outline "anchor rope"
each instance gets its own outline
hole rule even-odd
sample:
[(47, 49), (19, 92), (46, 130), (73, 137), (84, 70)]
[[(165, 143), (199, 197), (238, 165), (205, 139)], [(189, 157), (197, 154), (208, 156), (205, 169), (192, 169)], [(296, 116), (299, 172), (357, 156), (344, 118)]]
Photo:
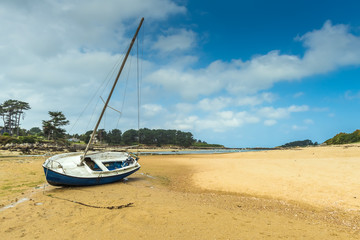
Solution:
[(134, 203), (131, 202), (126, 204), (114, 206), (98, 206), (92, 205), (77, 201), (72, 200), (59, 197), (53, 196), (49, 194), (45, 195), (47, 196), (56, 199), (58, 199), (74, 203), (84, 206), (93, 208), (108, 209), (112, 210), (113, 209), (120, 209), (133, 206)]

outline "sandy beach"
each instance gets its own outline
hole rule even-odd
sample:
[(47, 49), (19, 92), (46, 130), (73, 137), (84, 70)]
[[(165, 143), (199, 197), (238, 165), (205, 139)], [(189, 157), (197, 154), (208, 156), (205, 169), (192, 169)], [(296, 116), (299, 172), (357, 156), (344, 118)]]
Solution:
[(219, 154), (183, 155), (162, 155), (142, 156), (140, 160), (141, 170), (121, 182), (101, 186), (69, 188), (55, 187), (46, 184), (41, 165), (46, 157), (23, 157), (19, 156), (5, 157), (10, 154), (3, 151), (0, 155), (0, 239), (7, 239), (156, 239), (360, 239), (360, 145), (342, 145), (253, 152)]

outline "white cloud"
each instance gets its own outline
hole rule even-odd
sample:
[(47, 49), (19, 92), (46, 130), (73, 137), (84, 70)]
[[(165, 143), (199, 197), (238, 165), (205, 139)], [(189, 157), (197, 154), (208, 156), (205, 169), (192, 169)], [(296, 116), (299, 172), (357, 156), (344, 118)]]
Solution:
[(277, 121), (273, 119), (269, 119), (264, 121), (264, 125), (268, 126), (272, 126), (276, 124), (277, 122)]
[[(173, 14), (185, 14), (187, 9), (169, 0), (111, 0), (104, 2), (99, 0), (79, 1), (43, 1), (4, 1), (0, 3), (0, 20), (2, 24), (0, 31), (0, 80), (3, 91), (0, 97), (0, 102), (10, 98), (29, 102), (32, 109), (26, 117), (32, 124), (41, 125), (41, 120), (47, 119), (47, 110), (55, 111), (60, 110), (72, 121), (77, 117), (92, 95), (97, 101), (100, 94), (93, 94), (112, 64), (122, 56), (119, 51), (126, 48), (141, 16), (145, 16), (145, 21), (152, 34), (158, 32), (156, 21), (163, 21)], [(198, 62), (199, 57), (191, 55), (191, 51), (197, 46), (198, 34), (188, 28), (172, 29), (157, 37), (157, 42), (151, 42), (151, 53), (171, 53), (166, 64), (143, 61), (144, 79), (143, 91), (149, 101), (142, 106), (144, 121), (158, 127), (166, 127), (187, 130), (210, 130), (219, 132), (261, 122), (267, 126), (273, 125), (295, 113), (309, 111), (309, 106), (291, 106), (280, 108), (261, 106), (265, 103), (271, 103), (277, 98), (273, 93), (263, 91), (282, 81), (289, 81), (335, 70), (341, 66), (356, 65), (360, 63), (359, 37), (350, 33), (346, 25), (336, 25), (326, 22), (322, 28), (305, 34), (297, 39), (304, 43), (306, 50), (304, 57), (284, 54), (277, 50), (245, 60), (237, 59), (229, 61), (217, 60), (205, 65)], [(167, 103), (151, 101), (159, 94), (170, 96), (179, 95), (188, 100), (194, 100), (181, 103), (174, 97)], [(122, 123), (129, 120), (136, 112), (136, 108), (130, 109), (130, 115), (123, 116)], [(111, 100), (121, 102), (118, 98)], [(126, 125), (121, 126), (126, 129)]]
[(306, 130), (307, 128), (307, 126), (304, 126), (292, 125), (292, 129), (295, 130), (300, 130), (298, 131), (302, 130)]
[(299, 106), (293, 105), (292, 106), (285, 108), (284, 108), (264, 107), (259, 109), (258, 112), (259, 115), (265, 118), (272, 119), (277, 119), (288, 118), (292, 112), (302, 112), (310, 110), (308, 109), (310, 108), (306, 105)]
[(259, 95), (248, 96), (240, 97), (236, 100), (236, 104), (240, 106), (253, 106), (263, 104), (264, 102), (269, 103), (273, 102), (276, 97), (273, 93), (272, 93), (266, 92), (268, 93), (263, 93)]
[[(28, 102), (32, 108), (26, 116), (28, 126), (22, 126), (27, 128), (41, 125), (41, 120), (47, 118), (47, 111), (62, 110), (69, 119), (75, 119), (79, 114), (108, 72), (113, 64), (118, 60), (121, 54), (117, 54), (127, 47), (141, 17), (146, 17), (145, 25), (164, 20), (171, 15), (186, 13), (186, 8), (178, 5), (170, 0), (151, 0), (147, 1), (135, 0), (112, 0), (104, 2), (99, 0), (92, 0), (84, 2), (67, 0), (63, 1), (34, 1), (1, 1), (0, 6), (0, 20), (2, 24), (0, 31), (0, 59), (1, 87), (3, 91), (0, 97), (0, 103), (10, 98)], [(143, 68), (148, 69), (149, 62), (143, 61)], [(97, 100), (100, 93), (94, 96)]]
[(323, 73), (334, 70), (338, 67), (350, 65), (359, 65), (360, 61), (360, 38), (350, 33), (348, 26), (340, 24), (336, 25), (332, 25), (330, 21), (326, 21), (322, 29), (306, 33), (306, 34), (298, 39), (304, 43), (304, 46), (308, 48), (308, 49), (303, 58), (303, 65), (307, 70), (309, 74)]
[(188, 113), (194, 110), (195, 108), (196, 107), (192, 104), (186, 103), (177, 103), (175, 107), (176, 111), (177, 112), (184, 113)]
[[(2, 23), (2, 27), (0, 31), (2, 38), (0, 45), (13, 53), (14, 59), (18, 59), (16, 54), (27, 55), (26, 59), (22, 59), (22, 61), (31, 59), (35, 56), (46, 57), (50, 57), (64, 52), (70, 49), (95, 50), (99, 51), (108, 50), (112, 51), (120, 50), (128, 45), (128, 41), (123, 41), (128, 38), (125, 34), (126, 31), (134, 32), (140, 16), (144, 16), (148, 21), (164, 19), (171, 14), (185, 13), (186, 9), (171, 2), (166, 0), (152, 0), (148, 1), (134, 0), (110, 0), (105, 3), (99, 0), (91, 0), (86, 2), (62, 1), (38, 1), (27, 4), (23, 2), (15, 1), (12, 3), (6, 2), (1, 4), (3, 9), (0, 19)], [(129, 21), (131, 19), (133, 24), (124, 24), (125, 21)]]
[[(146, 116), (154, 118), (151, 122), (155, 122), (160, 125), (173, 129), (177, 129), (193, 131), (201, 131), (208, 130), (216, 132), (222, 132), (241, 127), (262, 122), (266, 126), (272, 126), (283, 120), (290, 118), (292, 114), (310, 111), (308, 105), (293, 105), (281, 108), (265, 107), (255, 108), (251, 106), (245, 110), (239, 111), (237, 107), (233, 107), (234, 99), (217, 97), (219, 98), (210, 99), (206, 98), (192, 104), (188, 103), (176, 103), (174, 107), (168, 106), (169, 111), (162, 108), (164, 114), (160, 114), (162, 118), (158, 118), (158, 114), (154, 114), (154, 116)], [(310, 120), (306, 119), (303, 123), (310, 124)], [(174, 112), (170, 110), (174, 108)]]
[(195, 128), (193, 127), (199, 123), (199, 118), (196, 116), (187, 116), (189, 117), (178, 119), (176, 119), (176, 120), (172, 122), (169, 122), (165, 125), (169, 128), (173, 129), (186, 130), (191, 130)]
[(289, 107), (288, 106), (288, 111), (291, 112), (299, 112), (308, 111), (309, 109), (310, 108), (306, 105), (299, 106), (293, 105)]
[(346, 100), (349, 100), (360, 99), (360, 91), (356, 93), (353, 93), (353, 92), (349, 90), (345, 92), (344, 96)]
[(143, 105), (142, 106), (142, 114), (146, 117), (151, 117), (160, 114), (164, 109), (161, 105), (155, 104), (145, 104)]
[(306, 119), (305, 118), (304, 123), (309, 125), (314, 124), (314, 121), (311, 119)]
[(318, 108), (320, 107), (314, 107), (316, 108), (312, 108), (312, 111), (317, 112), (325, 112), (329, 111), (329, 108), (327, 107)]
[(147, 81), (158, 84), (164, 86), (165, 90), (178, 93), (182, 96), (187, 99), (193, 99), (200, 95), (208, 95), (212, 93), (220, 91), (222, 88), (222, 83), (218, 80), (214, 80), (205, 73), (203, 74), (199, 73), (202, 71), (196, 71), (184, 72), (174, 68), (167, 68), (165, 69), (160, 69), (146, 76)]
[(218, 111), (225, 108), (226, 107), (232, 102), (232, 99), (225, 97), (218, 97), (213, 99), (205, 98), (200, 101), (199, 100), (198, 106), (201, 110), (208, 111)]
[(277, 50), (272, 51), (264, 55), (255, 56), (251, 60), (243, 61), (239, 59), (228, 62), (218, 60), (201, 69), (190, 69), (183, 71), (171, 67), (167, 65), (166, 68), (160, 68), (152, 73), (146, 80), (161, 85), (167, 90), (179, 93), (183, 98), (193, 99), (201, 95), (210, 95), (225, 90), (229, 93), (246, 95), (251, 94), (255, 94), (260, 91), (271, 88), (276, 82), (297, 80), (313, 75), (326, 73), (335, 70), (341, 66), (360, 65), (360, 37), (354, 35), (350, 33), (347, 25), (332, 25), (328, 20), (321, 29), (306, 33), (302, 36), (297, 38), (297, 40), (303, 42), (306, 49), (305, 53), (303, 57), (292, 55), (282, 54)]
[(294, 98), (298, 98), (304, 95), (304, 92), (299, 92), (293, 95)]
[(191, 103), (178, 103), (175, 107), (177, 112), (190, 113), (188, 112), (196, 111), (200, 110), (206, 112), (215, 112), (224, 111), (224, 109), (235, 108), (240, 107), (238, 106), (244, 107), (260, 105), (264, 103), (270, 103), (277, 97), (271, 93), (263, 93), (257, 95), (241, 97), (236, 98), (228, 97), (222, 97), (222, 96), (211, 98), (204, 98), (195, 103), (189, 104)]
[(184, 29), (170, 29), (168, 35), (164, 36), (159, 36), (158, 41), (153, 44), (152, 48), (159, 51), (163, 53), (168, 53), (174, 51), (183, 51), (191, 49), (195, 45), (196, 41), (196, 35), (193, 31)]
[(277, 119), (288, 117), (289, 113), (289, 111), (287, 109), (283, 108), (279, 108), (275, 109), (274, 107), (264, 107), (258, 110), (259, 114), (260, 115), (266, 118)]
[(170, 120), (165, 124), (168, 128), (172, 128), (186, 130), (196, 130), (194, 131), (210, 130), (216, 132), (222, 132), (234, 128), (242, 126), (245, 124), (252, 124), (257, 123), (261, 120), (256, 116), (252, 115), (252, 114), (245, 111), (240, 112), (228, 111), (221, 111), (219, 112), (215, 112), (206, 116), (196, 115), (191, 115), (185, 118), (182, 114), (174, 115), (175, 120)]
[[(186, 130), (195, 130), (199, 131), (209, 129), (216, 132), (220, 132), (235, 128), (240, 127), (246, 124), (254, 124), (259, 122), (263, 120), (264, 126), (271, 126), (277, 124), (279, 120), (289, 118), (292, 113), (300, 112), (304, 112), (309, 110), (308, 106), (305, 105), (301, 106), (297, 106), (293, 105), (286, 108), (282, 108), (264, 107), (256, 110), (250, 111), (243, 111), (239, 112), (226, 110), (227, 111), (218, 111), (214, 110), (207, 115), (195, 114), (190, 115), (190, 117), (186, 117), (181, 113), (173, 115), (173, 120), (170, 119), (166, 125), (169, 127), (181, 129)], [(196, 110), (196, 105), (191, 105), (192, 107), (188, 105), (182, 105), (187, 107), (186, 109)], [(307, 119), (306, 123), (308, 124), (311, 122)], [(201, 102), (203, 103), (208, 100)]]

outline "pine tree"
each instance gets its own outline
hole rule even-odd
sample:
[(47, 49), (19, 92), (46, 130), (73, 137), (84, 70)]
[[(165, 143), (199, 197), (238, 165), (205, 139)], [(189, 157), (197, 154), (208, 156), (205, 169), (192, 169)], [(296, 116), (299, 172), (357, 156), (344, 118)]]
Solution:
[(48, 140), (51, 139), (55, 140), (61, 138), (65, 137), (65, 129), (61, 128), (61, 127), (69, 124), (69, 122), (66, 118), (62, 112), (54, 111), (55, 112), (49, 111), (49, 116), (50, 114), (51, 119), (47, 121), (43, 120), (43, 130), (44, 134), (48, 137)]

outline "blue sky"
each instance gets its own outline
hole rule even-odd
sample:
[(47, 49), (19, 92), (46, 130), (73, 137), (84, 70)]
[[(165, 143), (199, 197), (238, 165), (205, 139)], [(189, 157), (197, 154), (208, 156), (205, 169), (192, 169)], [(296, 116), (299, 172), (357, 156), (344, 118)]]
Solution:
[[(359, 128), (357, 111), (360, 100), (360, 19), (358, 15), (359, 3), (355, 1), (228, 1), (188, 1), (148, 0), (66, 1), (1, 1), (0, 6), (0, 80), (2, 92), (0, 102), (11, 98), (29, 102), (32, 109), (28, 111), (22, 124), (23, 128), (41, 127), (41, 121), (48, 119), (47, 111), (62, 111), (71, 123), (66, 129), (71, 133), (80, 133), (93, 128), (101, 103), (99, 96), (106, 98), (108, 87), (102, 92), (96, 92), (111, 68), (123, 54), (141, 18), (145, 17), (144, 26), (140, 34), (140, 51), (142, 94), (140, 127), (174, 129), (192, 132), (197, 139), (230, 147), (275, 147), (291, 141), (309, 139), (320, 143), (340, 132), (352, 132)], [(122, 116), (110, 109), (100, 127), (110, 130), (117, 127), (124, 131), (130, 128), (137, 128), (137, 108), (133, 91), (136, 85), (136, 51), (132, 51), (129, 61), (110, 105), (122, 111)], [(124, 88), (128, 90), (124, 99)]]

